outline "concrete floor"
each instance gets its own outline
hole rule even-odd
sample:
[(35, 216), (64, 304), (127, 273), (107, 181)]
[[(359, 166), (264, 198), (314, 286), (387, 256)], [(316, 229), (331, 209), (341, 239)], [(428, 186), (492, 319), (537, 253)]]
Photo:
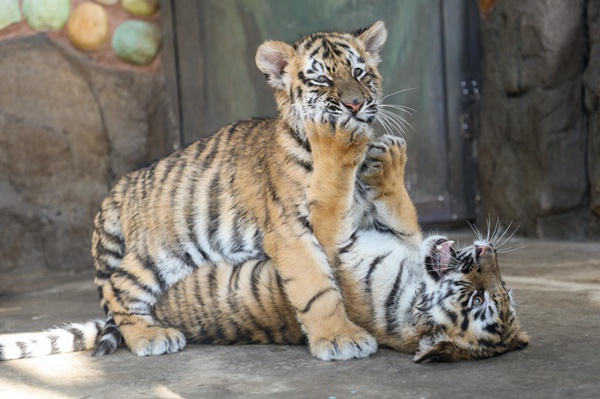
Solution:
[[(512, 247), (528, 246), (518, 251), (500, 255), (501, 268), (507, 284), (514, 288), (521, 323), (531, 336), (529, 348), (492, 359), (451, 364), (414, 364), (409, 355), (383, 349), (370, 359), (327, 363), (312, 358), (305, 347), (273, 346), (188, 346), (182, 353), (152, 358), (138, 358), (125, 349), (118, 350), (116, 354), (94, 359), (86, 352), (0, 363), (0, 398), (284, 398), (499, 398), (600, 398), (600, 243), (541, 242), (533, 240), (512, 239)], [(101, 316), (91, 275), (0, 277), (0, 333), (33, 331), (70, 321), (79, 321)]]

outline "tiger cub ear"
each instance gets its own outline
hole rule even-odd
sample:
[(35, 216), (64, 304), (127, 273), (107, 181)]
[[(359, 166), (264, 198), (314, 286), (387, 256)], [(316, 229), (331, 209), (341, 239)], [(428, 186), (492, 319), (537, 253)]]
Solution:
[(255, 61), (258, 67), (265, 75), (269, 84), (276, 89), (285, 89), (285, 84), (283, 80), (285, 73), (285, 69), (292, 59), (294, 51), (292, 47), (287, 43), (276, 41), (267, 41), (262, 44), (259, 47), (256, 54)]
[(387, 38), (387, 30), (383, 21), (380, 20), (373, 23), (370, 27), (354, 32), (357, 37), (365, 46), (366, 51), (370, 53), (378, 64), (380, 61), (379, 54), (385, 43)]

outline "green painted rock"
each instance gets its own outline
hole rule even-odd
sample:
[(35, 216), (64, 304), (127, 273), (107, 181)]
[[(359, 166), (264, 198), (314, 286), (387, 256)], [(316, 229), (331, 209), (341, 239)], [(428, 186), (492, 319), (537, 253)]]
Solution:
[(159, 0), (122, 0), (122, 7), (130, 13), (135, 16), (149, 16), (153, 14), (158, 10), (159, 6)]
[(29, 24), (35, 31), (56, 31), (61, 29), (67, 21), (69, 16), (71, 3), (70, 0), (23, 0), (23, 13)]
[(0, 18), (0, 30), (14, 23), (21, 21), (21, 14), (19, 8), (19, 4), (18, 0), (0, 0)]
[(101, 4), (108, 5), (112, 5), (116, 4), (119, 0), (94, 0), (97, 2)]
[(130, 20), (123, 23), (115, 30), (112, 41), (112, 45), (114, 50), (121, 59), (128, 63), (138, 65), (148, 65), (156, 56), (160, 48), (161, 42), (161, 37), (159, 29), (155, 26), (147, 22), (134, 20)]

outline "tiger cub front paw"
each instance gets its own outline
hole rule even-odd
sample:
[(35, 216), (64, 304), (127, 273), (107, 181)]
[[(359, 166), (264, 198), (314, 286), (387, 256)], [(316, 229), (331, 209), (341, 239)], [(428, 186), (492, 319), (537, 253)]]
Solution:
[(159, 355), (177, 352), (184, 348), (186, 344), (186, 340), (183, 334), (178, 330), (171, 328), (165, 328), (158, 326), (138, 326), (138, 324), (130, 326), (123, 326), (120, 328), (127, 345), (133, 353), (139, 356), (144, 356)]
[(355, 123), (320, 123), (308, 121), (305, 126), (312, 153), (316, 160), (323, 159), (327, 159), (334, 160), (343, 166), (348, 167), (355, 167), (363, 161), (366, 152), (369, 139), (372, 133), (371, 129)]
[(363, 329), (354, 325), (351, 329), (343, 332), (338, 332), (328, 337), (321, 337), (313, 339), (309, 338), (309, 345), (311, 353), (319, 359), (328, 361), (333, 360), (347, 360), (355, 358), (365, 358), (375, 353), (379, 347), (374, 337), (369, 334)]
[(391, 195), (404, 185), (404, 174), (407, 157), (406, 152), (406, 142), (402, 138), (390, 135), (385, 135), (380, 139), (369, 144), (365, 159), (359, 170), (359, 178), (366, 184), (369, 194), (372, 199), (376, 199), (383, 196)]

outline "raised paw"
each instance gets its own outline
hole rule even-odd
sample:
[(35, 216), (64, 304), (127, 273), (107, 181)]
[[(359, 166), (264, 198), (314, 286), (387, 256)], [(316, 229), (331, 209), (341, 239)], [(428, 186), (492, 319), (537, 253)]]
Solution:
[(139, 356), (144, 356), (159, 355), (177, 352), (181, 350), (185, 347), (186, 341), (184, 335), (176, 329), (170, 328), (165, 328), (157, 326), (152, 326), (133, 328), (135, 326), (126, 326), (131, 328), (122, 329), (124, 332), (127, 331), (127, 335), (123, 334), (127, 345), (133, 353)]
[(369, 127), (346, 121), (347, 122), (334, 124), (330, 123), (326, 123), (306, 122), (305, 126), (312, 153), (316, 160), (323, 159), (334, 160), (344, 166), (356, 166), (363, 161), (367, 148), (368, 142), (372, 132)]
[(374, 337), (361, 328), (356, 327), (351, 331), (339, 333), (327, 338), (323, 337), (314, 340), (310, 340), (310, 349), (312, 354), (319, 359), (328, 361), (333, 360), (347, 360), (355, 358), (365, 358), (375, 353), (379, 347)]
[(390, 135), (386, 135), (376, 141), (370, 143), (364, 160), (359, 170), (359, 177), (367, 186), (373, 197), (389, 194), (397, 189), (398, 182), (403, 182), (404, 176), (404, 172), (407, 158), (406, 153), (406, 142), (402, 138)]

